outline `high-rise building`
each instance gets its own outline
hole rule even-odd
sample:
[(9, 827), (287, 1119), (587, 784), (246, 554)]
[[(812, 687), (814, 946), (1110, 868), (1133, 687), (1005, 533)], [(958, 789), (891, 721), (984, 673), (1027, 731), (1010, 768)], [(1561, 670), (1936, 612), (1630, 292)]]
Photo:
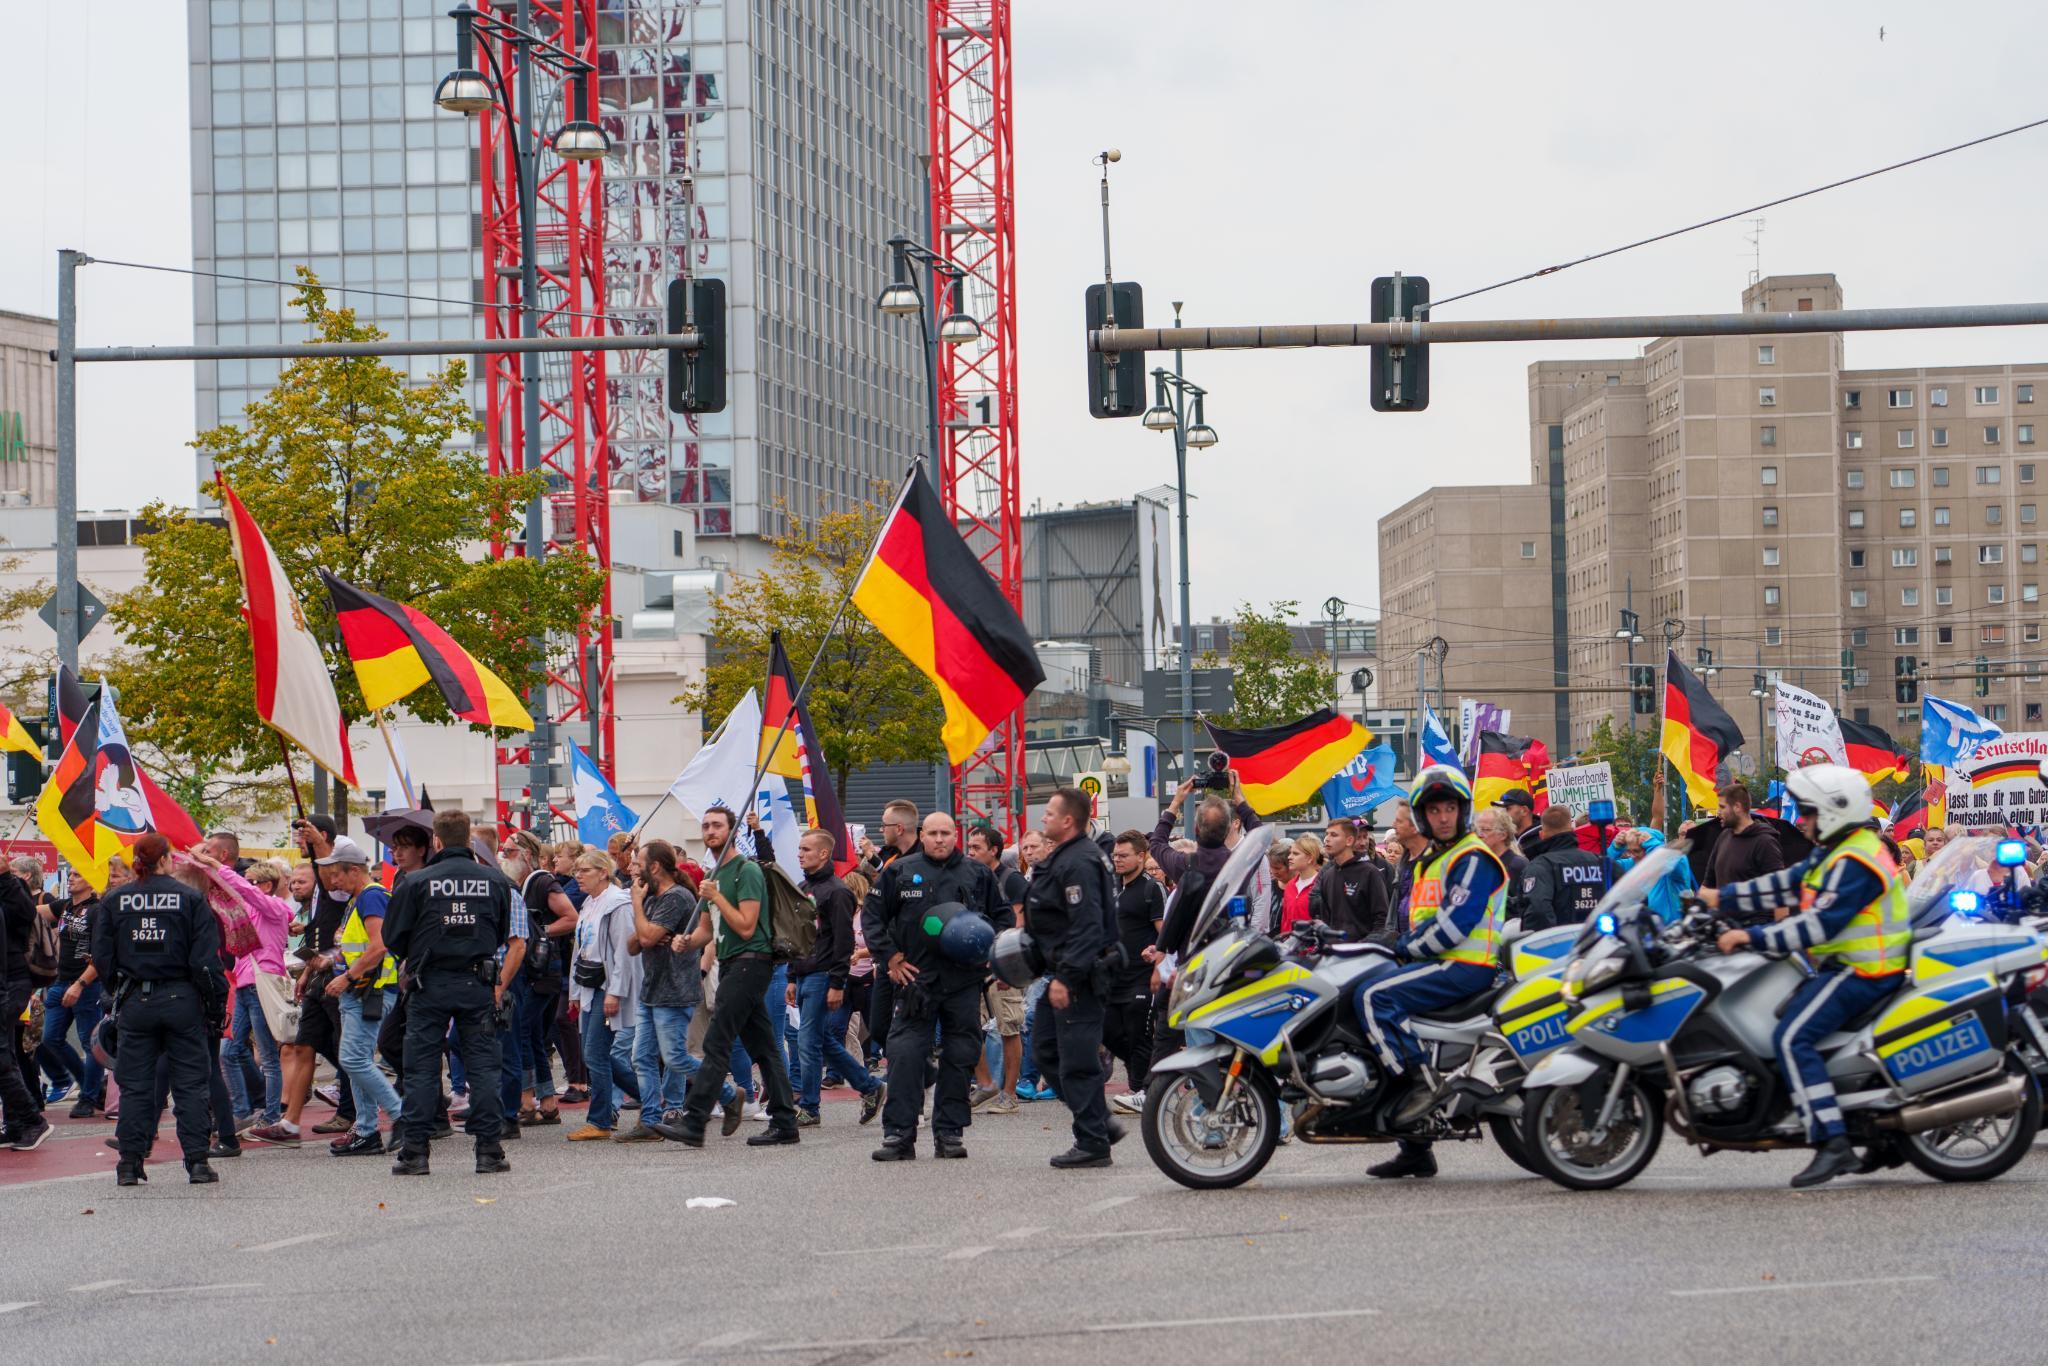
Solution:
[[(920, 235), (928, 213), (918, 159), (925, 146), (925, 36), (917, 7), (835, 3), (797, 7), (766, 0), (605, 0), (599, 7), (600, 103), (615, 149), (604, 162), (606, 306), (622, 330), (660, 330), (668, 281), (685, 269), (728, 282), (730, 403), (722, 414), (670, 414), (660, 357), (629, 351), (608, 356), (613, 497), (672, 502), (691, 509), (705, 557), (747, 567), (787, 514), (810, 519), (892, 486), (925, 442), (925, 376), (917, 329), (874, 309), (893, 233)], [(275, 341), (299, 336), (286, 288), (231, 278), (285, 279), (306, 263), (327, 283), (380, 292), (336, 297), (397, 337), (477, 337), (478, 207), (474, 121), (438, 110), (431, 95), (453, 58), (454, 28), (439, 0), (190, 0), (194, 200), (195, 325), (199, 342)], [(219, 362), (198, 366), (196, 416), (202, 428), (232, 418), (278, 374), (278, 362)], [(542, 127), (552, 126), (561, 102), (544, 81)], [(416, 357), (410, 368), (422, 376), (440, 362)]]
[(55, 501), (55, 366), (50, 357), (56, 342), (55, 320), (0, 310), (0, 508), (53, 506)]
[[(1410, 635), (1434, 629), (1452, 643), (1453, 669), (1463, 649), (1526, 639), (1556, 661), (1557, 682), (1580, 688), (1622, 684), (1630, 644), (1619, 633), (1624, 608), (1641, 619), (1634, 659), (1662, 666), (1667, 642), (1695, 669), (1747, 731), (1755, 727), (1751, 680), (1759, 672), (1823, 696), (1849, 716), (1908, 736), (1918, 724), (1920, 689), (1965, 701), (2008, 729), (2043, 723), (2040, 474), (2038, 401), (2048, 406), (2048, 363), (1886, 370), (1846, 369), (1842, 334), (1656, 339), (1635, 359), (1538, 363), (1530, 368), (1531, 483), (1506, 489), (1435, 488), (1380, 522), (1388, 685), (1415, 689), (1394, 662), (1395, 607), (1411, 617)], [(1399, 537), (1421, 517), (1454, 524), (1473, 498), (1534, 494), (1546, 505), (1558, 556), (1546, 573), (1556, 595), (1548, 611), (1456, 593), (1447, 585), (1466, 570), (1411, 564)], [(1833, 275), (1768, 276), (1743, 292), (1744, 311), (1799, 312), (1843, 307)], [(1620, 693), (1580, 692), (1558, 707), (1552, 729), (1566, 751), (1583, 745), (1602, 719), (1626, 723), (1628, 699)], [(1522, 686), (1520, 666), (1462, 680), (1480, 696)], [(1526, 544), (1526, 534), (1501, 532), (1499, 546), (1474, 548), (1482, 572)]]

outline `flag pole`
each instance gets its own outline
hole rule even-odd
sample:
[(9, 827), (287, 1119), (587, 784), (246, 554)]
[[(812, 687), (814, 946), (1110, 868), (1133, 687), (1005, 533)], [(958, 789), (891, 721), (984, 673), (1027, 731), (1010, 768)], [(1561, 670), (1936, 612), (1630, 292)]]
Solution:
[(416, 808), (418, 804), (413, 791), (409, 772), (398, 756), (395, 742), (386, 717), (386, 709), (380, 708), (374, 713), (378, 729), (383, 739), (394, 771), (397, 775), (408, 807)]
[(293, 768), (288, 746), (282, 733), (273, 729), (273, 733), (279, 747), (282, 761), (290, 783), (297, 820), (304, 821), (306, 813), (301, 793)]

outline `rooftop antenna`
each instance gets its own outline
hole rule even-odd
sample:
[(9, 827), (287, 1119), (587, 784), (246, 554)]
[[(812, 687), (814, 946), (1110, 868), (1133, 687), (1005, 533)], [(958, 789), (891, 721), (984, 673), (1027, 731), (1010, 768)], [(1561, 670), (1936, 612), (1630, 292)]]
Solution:
[(1751, 231), (1743, 238), (1752, 248), (1752, 267), (1749, 274), (1748, 284), (1753, 286), (1760, 282), (1761, 274), (1761, 241), (1766, 220), (1761, 216), (1747, 220)]

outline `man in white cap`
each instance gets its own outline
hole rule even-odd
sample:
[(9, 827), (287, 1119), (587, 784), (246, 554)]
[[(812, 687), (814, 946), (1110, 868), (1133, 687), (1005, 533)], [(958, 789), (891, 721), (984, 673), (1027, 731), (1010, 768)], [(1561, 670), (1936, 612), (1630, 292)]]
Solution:
[(337, 838), (330, 853), (314, 861), (327, 872), (329, 889), (349, 897), (349, 910), (335, 944), (340, 967), (324, 990), (340, 1002), (342, 1023), (339, 1062), (352, 1083), (357, 1109), (355, 1129), (335, 1140), (330, 1151), (337, 1157), (380, 1154), (385, 1150), (376, 1117), (380, 1108), (396, 1126), (402, 1105), (395, 1087), (376, 1065), (375, 1045), (389, 990), (396, 984), (396, 964), (385, 951), (381, 930), (390, 895), (370, 878), (370, 857), (351, 838)]

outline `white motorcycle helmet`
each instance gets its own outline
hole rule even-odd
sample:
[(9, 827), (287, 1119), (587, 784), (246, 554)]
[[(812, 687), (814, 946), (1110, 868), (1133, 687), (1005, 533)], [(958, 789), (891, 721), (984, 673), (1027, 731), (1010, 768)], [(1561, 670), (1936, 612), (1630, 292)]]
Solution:
[(1796, 770), (1787, 775), (1784, 785), (1802, 812), (1812, 811), (1817, 818), (1818, 836), (1822, 842), (1830, 842), (1843, 833), (1872, 819), (1873, 801), (1869, 782), (1862, 773), (1841, 765), (1819, 764)]

